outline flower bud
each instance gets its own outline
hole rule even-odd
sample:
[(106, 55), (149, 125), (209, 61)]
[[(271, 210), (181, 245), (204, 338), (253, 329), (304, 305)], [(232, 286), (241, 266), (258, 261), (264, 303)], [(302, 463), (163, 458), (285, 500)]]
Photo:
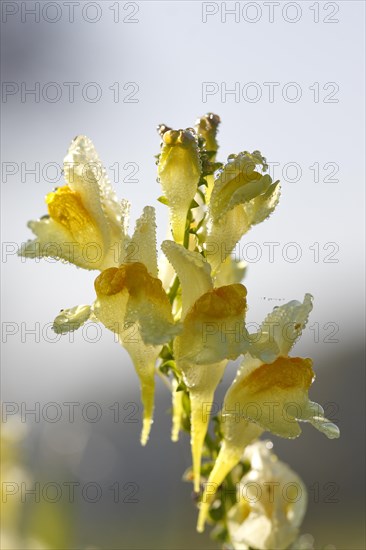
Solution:
[(162, 148), (158, 164), (158, 176), (164, 192), (170, 211), (171, 226), (173, 235), (176, 242), (183, 243), (186, 226), (187, 215), (192, 201), (196, 193), (201, 174), (201, 165), (196, 135), (190, 128), (186, 130), (168, 130), (163, 133), (162, 138)]

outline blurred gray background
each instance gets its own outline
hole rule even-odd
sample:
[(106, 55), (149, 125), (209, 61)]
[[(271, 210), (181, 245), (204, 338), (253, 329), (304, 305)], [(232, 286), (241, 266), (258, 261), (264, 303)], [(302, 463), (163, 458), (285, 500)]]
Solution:
[[(102, 2), (75, 2), (74, 10), (65, 2), (2, 2), (2, 175), (1, 192), (3, 253), (2, 350), (2, 401), (22, 410), (40, 405), (40, 418), (26, 414), (27, 436), (21, 451), (34, 481), (98, 483), (104, 494), (95, 504), (79, 498), (63, 504), (61, 518), (66, 518), (63, 548), (216, 548), (207, 534), (195, 534), (196, 511), (191, 500), (191, 487), (180, 480), (190, 463), (189, 438), (170, 443), (169, 393), (158, 380), (155, 421), (147, 448), (139, 446), (140, 418), (138, 382), (126, 352), (113, 342), (113, 335), (94, 327), (53, 342), (49, 324), (61, 308), (92, 302), (94, 274), (52, 261), (21, 261), (15, 254), (18, 245), (32, 236), (25, 223), (46, 213), (44, 195), (63, 180), (58, 168), (74, 135), (84, 133), (93, 140), (120, 197), (132, 201), (131, 226), (145, 204), (157, 206), (160, 240), (166, 237), (167, 209), (155, 200), (162, 194), (156, 181), (155, 155), (160, 151), (156, 125), (163, 122), (176, 128), (192, 126), (198, 116), (210, 110), (221, 115), (219, 160), (236, 151), (260, 149), (283, 184), (280, 205), (271, 219), (251, 231), (236, 250), (237, 257), (248, 260), (248, 320), (258, 322), (276, 305), (313, 293), (315, 305), (310, 322), (295, 352), (314, 358), (317, 380), (310, 394), (341, 427), (341, 439), (332, 442), (307, 425), (296, 442), (273, 438), (275, 452), (302, 476), (309, 491), (309, 506), (302, 532), (312, 534), (317, 548), (364, 549), (364, 285), (364, 75), (364, 2), (319, 2)], [(82, 412), (84, 404), (96, 402), (102, 412), (101, 420), (91, 423)], [(51, 401), (60, 404), (62, 419), (52, 424), (49, 419), (55, 412), (43, 407)], [(231, 365), (216, 397), (219, 404), (236, 368)], [(22, 529), (26, 530), (36, 506), (29, 512), (25, 504)], [(47, 544), (55, 544), (57, 530), (51, 519)], [(67, 403), (75, 402), (75, 422), (69, 422)], [(137, 502), (122, 502), (138, 488)], [(269, 257), (269, 244), (275, 242), (273, 259)], [(121, 498), (113, 502), (117, 483)], [(36, 88), (36, 96), (25, 92)]]

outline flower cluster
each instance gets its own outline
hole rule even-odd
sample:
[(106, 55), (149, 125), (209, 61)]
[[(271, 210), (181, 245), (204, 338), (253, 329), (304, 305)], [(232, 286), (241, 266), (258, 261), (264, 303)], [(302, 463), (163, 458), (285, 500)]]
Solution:
[[(241, 283), (246, 266), (231, 256), (236, 244), (252, 227), (268, 218), (278, 203), (281, 187), (267, 173), (266, 159), (257, 151), (230, 155), (225, 164), (217, 161), (219, 116), (209, 113), (198, 120), (194, 129), (173, 130), (165, 125), (160, 125), (161, 149), (157, 159), (158, 178), (164, 194), (158, 199), (169, 208), (171, 238), (161, 243), (162, 257), (157, 254), (155, 209), (149, 205), (145, 207), (131, 235), (128, 229), (128, 201), (119, 202), (91, 141), (83, 135), (74, 139), (64, 160), (65, 185), (46, 195), (48, 214), (28, 225), (37, 238), (24, 244), (20, 253), (31, 258), (50, 256), (99, 273), (95, 280), (95, 301), (90, 305), (80, 305), (61, 311), (54, 321), (54, 329), (58, 334), (76, 330), (89, 320), (98, 321), (116, 334), (132, 359), (141, 387), (141, 397), (144, 409), (141, 443), (147, 444), (153, 418), (155, 377), (162, 376), (172, 392), (172, 440), (177, 441), (180, 431), (190, 432), (193, 468), (189, 476), (197, 494), (205, 484), (199, 507), (198, 531), (202, 531), (208, 518), (214, 523), (219, 489), (239, 466), (245, 464), (255, 441), (266, 431), (287, 439), (297, 437), (301, 431), (299, 422), (308, 422), (331, 438), (338, 437), (339, 429), (326, 419), (321, 406), (309, 400), (308, 391), (315, 377), (311, 359), (289, 356), (290, 350), (306, 325), (312, 306), (312, 297), (306, 293), (303, 302), (293, 301), (274, 309), (266, 318), (257, 333), (249, 334), (245, 326), (247, 306), (247, 288)], [(265, 498), (254, 507), (241, 500), (224, 509), (225, 537), (237, 548), (270, 548), (275, 540), (278, 548), (287, 548), (293, 541), (305, 507), (304, 499), (291, 513), (278, 501), (272, 514)], [(215, 437), (208, 430), (214, 394), (229, 361), (242, 357), (241, 363), (234, 381), (227, 391), (220, 416), (214, 418)], [(264, 475), (287, 476), (279, 462), (274, 466), (267, 450), (262, 456)], [(136, 327), (136, 338), (125, 337), (132, 324)], [(246, 476), (256, 476), (254, 466)]]

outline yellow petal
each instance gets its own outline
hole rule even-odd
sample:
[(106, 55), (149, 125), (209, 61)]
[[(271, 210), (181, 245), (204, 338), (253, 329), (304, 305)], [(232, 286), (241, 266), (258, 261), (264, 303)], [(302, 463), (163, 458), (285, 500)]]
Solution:
[(237, 205), (249, 201), (267, 190), (271, 183), (271, 178), (267, 175), (264, 176), (255, 170), (257, 165), (265, 167), (265, 160), (258, 151), (251, 154), (244, 152), (237, 155), (231, 156), (228, 161), (218, 173), (214, 185), (209, 205), (210, 210), (210, 214), (213, 220), (217, 221), (231, 209)]
[(80, 195), (83, 205), (92, 217), (102, 236), (106, 258), (103, 266), (116, 265), (116, 251), (125, 238), (124, 230), (126, 223), (127, 210), (118, 200), (112, 188), (103, 165), (91, 140), (85, 136), (81, 135), (75, 138), (71, 144), (64, 160), (64, 169), (66, 181), (71, 190), (76, 192)]
[(84, 206), (81, 197), (78, 193), (71, 190), (68, 186), (64, 186), (47, 195), (45, 200), (48, 207), (48, 212), (50, 217), (64, 228), (69, 234), (72, 241), (76, 242), (82, 247), (92, 243), (97, 243), (102, 250), (103, 242), (100, 233), (92, 218)]
[(239, 330), (244, 327), (244, 318), (246, 307), (246, 290), (244, 286), (238, 284), (214, 289), (206, 293), (197, 300), (184, 319), (183, 332), (174, 339), (174, 353), (178, 367), (183, 374), (184, 381), (189, 390), (191, 406), (191, 441), (195, 492), (199, 490), (201, 461), (203, 445), (207, 430), (215, 390), (222, 377), (228, 358), (235, 358), (239, 355), (244, 344)]
[(47, 195), (46, 199), (49, 215), (28, 224), (38, 238), (25, 244), (22, 248), (20, 254), (29, 257), (51, 257), (65, 260), (85, 269), (103, 269), (110, 266), (119, 265), (120, 251), (124, 249), (128, 211), (127, 202), (119, 204), (111, 187), (103, 167), (91, 141), (84, 136), (78, 136), (72, 143), (64, 161), (64, 170), (67, 185)]
[(177, 391), (178, 381), (174, 378), (172, 381), (172, 426), (171, 439), (173, 442), (177, 442), (179, 438), (179, 434), (181, 427), (182, 418), (183, 412), (183, 391)]
[(161, 350), (161, 346), (147, 346), (137, 336), (136, 340), (130, 333), (126, 338), (122, 335), (120, 338), (121, 343), (128, 352), (132, 360), (140, 382), (141, 395), (141, 399), (143, 407), (143, 423), (140, 442), (145, 446), (148, 440), (153, 420), (155, 384), (155, 364)]
[(64, 170), (66, 182), (71, 190), (79, 194), (86, 209), (91, 215), (97, 225), (100, 229), (107, 246), (111, 245), (110, 241), (115, 239), (119, 242), (123, 237), (124, 212), (122, 206), (119, 202), (112, 188), (103, 165), (92, 142), (88, 137), (81, 135), (75, 138), (71, 144), (67, 154), (64, 159)]
[[(261, 222), (268, 218), (278, 204), (280, 193), (280, 188), (277, 182), (274, 184), (270, 185), (266, 192), (257, 196), (251, 200), (242, 204), (240, 195), (236, 194), (235, 198), (239, 204), (227, 210), (226, 213), (211, 219), (205, 246), (207, 259), (210, 263), (215, 274), (220, 269), (222, 264), (234, 249), (239, 240), (250, 230), (252, 226)], [(256, 192), (260, 190), (257, 187)]]
[(82, 305), (80, 306), (76, 306), (70, 309), (62, 310), (59, 315), (55, 319), (53, 325), (53, 330), (58, 334), (63, 334), (69, 332), (75, 331), (81, 326), (89, 319), (92, 314), (91, 307), (88, 305)]
[(144, 409), (141, 443), (146, 444), (149, 434), (152, 421), (154, 402), (154, 380), (155, 364), (161, 350), (161, 344), (170, 340), (177, 330), (172, 317), (170, 303), (159, 279), (152, 277), (141, 262), (123, 264), (118, 268), (110, 268), (102, 272), (95, 281), (95, 288), (97, 296), (93, 311), (95, 316), (108, 328), (118, 334), (120, 343), (125, 347), (131, 357), (141, 385), (141, 396)]
[(224, 436), (223, 443), (214, 467), (209, 477), (202, 500), (197, 529), (202, 532), (214, 494), (227, 475), (236, 465), (240, 460), (245, 447), (266, 430), (283, 437), (296, 437), (302, 432), (298, 424), (299, 419), (306, 421), (305, 417), (309, 416), (308, 409), (309, 405), (308, 390), (314, 378), (311, 359), (280, 357), (272, 364), (266, 364), (247, 355), (234, 381), (225, 395), (222, 413), (222, 428)]
[(174, 350), (177, 360), (187, 361), (192, 363), (205, 364), (215, 363), (225, 359), (234, 359), (246, 350), (249, 344), (244, 324), (246, 308), (246, 288), (240, 284), (233, 284), (208, 291), (197, 300), (184, 319), (183, 330), (181, 334), (176, 337), (174, 344)]
[(231, 253), (241, 238), (250, 228), (248, 218), (242, 205), (238, 205), (217, 220), (212, 220), (210, 224), (209, 233), (206, 240), (205, 247), (207, 260), (210, 264), (214, 273), (217, 272), (222, 264)]
[(253, 345), (250, 350), (251, 354), (260, 358), (266, 362), (271, 362), (280, 355), (287, 355), (301, 334), (307, 323), (309, 315), (313, 307), (311, 294), (306, 294), (302, 303), (298, 301), (294, 300), (274, 309), (265, 319), (262, 324), (259, 332), (255, 337), (253, 334)]
[(187, 214), (191, 203), (196, 193), (201, 173), (201, 166), (197, 141), (195, 135), (189, 130), (180, 130), (176, 131), (171, 130), (164, 132), (163, 139), (163, 144), (158, 165), (158, 176), (169, 206), (172, 230), (174, 238), (178, 243), (183, 243)]
[[(240, 425), (240, 429), (236, 430), (236, 436), (233, 440), (228, 437), (223, 440), (221, 448), (213, 469), (210, 474), (209, 478), (205, 485), (200, 507), (197, 525), (197, 532), (203, 532), (210, 506), (219, 487), (225, 479), (225, 478), (240, 461), (245, 447), (251, 443), (259, 437), (263, 431), (260, 427), (251, 422), (246, 421), (242, 422), (237, 421), (235, 425)], [(225, 430), (225, 424), (223, 426)]]
[(161, 248), (176, 272), (179, 279), (182, 291), (182, 318), (184, 318), (187, 312), (193, 305), (197, 299), (209, 290), (213, 288), (212, 280), (210, 274), (211, 270), (210, 266), (203, 256), (197, 252), (187, 250), (183, 246), (172, 241), (165, 240), (162, 244)]
[(182, 372), (184, 381), (189, 390), (191, 409), (191, 442), (194, 482), (194, 490), (199, 493), (200, 483), (201, 460), (204, 441), (207, 432), (214, 395), (215, 390), (223, 375), (227, 361), (222, 361), (219, 363), (207, 365), (197, 365), (178, 361), (177, 365)]
[(311, 359), (280, 357), (270, 364), (265, 364), (246, 355), (237, 377), (225, 396), (224, 405), (224, 415), (226, 408), (232, 409), (234, 404), (240, 403), (242, 418), (252, 421), (264, 429), (282, 437), (291, 438), (297, 437), (302, 431), (296, 419), (300, 418), (308, 403), (308, 390), (314, 378)]
[(149, 273), (154, 277), (158, 277), (158, 274), (156, 240), (156, 225), (155, 208), (146, 205), (141, 216), (136, 222), (135, 230), (132, 238), (127, 247), (127, 256), (125, 259), (126, 262), (142, 262), (146, 266)]
[(95, 288), (97, 295), (97, 299), (94, 309), (95, 315), (110, 329), (119, 334), (126, 324), (130, 326), (135, 323), (138, 327), (145, 344), (162, 344), (170, 340), (180, 328), (174, 324), (171, 310), (171, 306), (160, 280), (151, 276), (144, 265), (139, 262), (123, 264), (118, 268), (110, 268), (102, 272), (95, 281)]
[(56, 259), (60, 259), (74, 264), (79, 267), (86, 269), (98, 269), (100, 264), (102, 254), (100, 247), (97, 243), (89, 247), (82, 246), (77, 242), (75, 242), (71, 234), (65, 227), (48, 216), (45, 216), (39, 220), (29, 222), (28, 226), (36, 236), (36, 239), (30, 240), (22, 245), (19, 255), (29, 258), (33, 258), (50, 257)]
[(242, 205), (246, 213), (248, 220), (250, 226), (260, 223), (270, 216), (278, 204), (280, 196), (280, 186), (278, 181), (269, 186), (266, 192), (257, 196), (252, 200)]
[(215, 276), (215, 286), (219, 287), (225, 284), (232, 284), (239, 283), (243, 280), (247, 268), (247, 264), (243, 261), (237, 260), (233, 257), (229, 255), (226, 259), (221, 265), (218, 271)]
[(298, 420), (311, 423), (315, 428), (325, 435), (330, 439), (340, 438), (340, 431), (338, 427), (333, 423), (328, 420), (324, 415), (324, 411), (322, 407), (317, 403), (309, 401), (306, 405), (301, 411), (301, 416), (298, 417)]
[(266, 219), (274, 211), (279, 199), (279, 187), (278, 182), (273, 184), (270, 176), (259, 173), (255, 169), (258, 165), (266, 169), (265, 159), (257, 151), (252, 154), (245, 152), (230, 158), (225, 166), (217, 174), (209, 205), (210, 218), (208, 235), (205, 248), (208, 260), (211, 264), (214, 272), (218, 271), (221, 264), (232, 251), (239, 240), (254, 225)]

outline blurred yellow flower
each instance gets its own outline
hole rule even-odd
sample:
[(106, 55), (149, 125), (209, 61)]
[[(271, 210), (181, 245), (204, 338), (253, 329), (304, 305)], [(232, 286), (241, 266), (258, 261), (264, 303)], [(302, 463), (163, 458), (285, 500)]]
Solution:
[(232, 543), (235, 550), (240, 550), (251, 547), (260, 550), (285, 550), (297, 537), (307, 506), (307, 492), (303, 483), (297, 474), (290, 469), (288, 465), (282, 462), (267, 448), (266, 443), (261, 441), (247, 447), (243, 457), (251, 463), (251, 469), (240, 481), (237, 487), (237, 503), (230, 510), (228, 514), (228, 527)]

